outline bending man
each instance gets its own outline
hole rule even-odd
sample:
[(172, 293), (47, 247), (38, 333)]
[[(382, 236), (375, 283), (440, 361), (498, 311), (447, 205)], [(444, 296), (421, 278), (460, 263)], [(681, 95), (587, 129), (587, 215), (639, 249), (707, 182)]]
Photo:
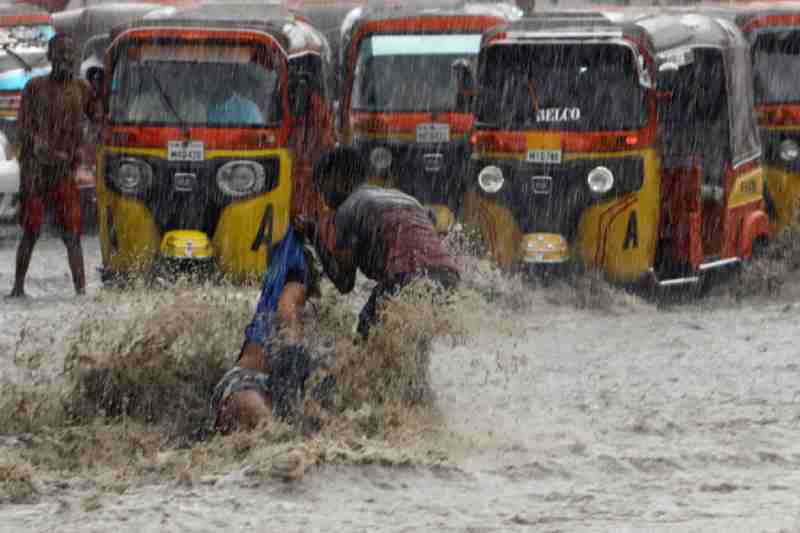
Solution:
[(366, 304), (359, 314), (358, 332), (365, 340), (378, 317), (379, 308), (383, 300), (393, 296), (415, 279), (426, 276), (448, 290), (453, 289), (460, 279), (460, 273), (453, 258), (444, 248), (435, 227), (432, 213), (412, 197), (397, 190), (364, 185), (366, 174), (360, 159), (349, 151), (338, 151), (320, 163), (315, 170), (314, 181), (330, 211), (323, 212), (318, 223), (310, 220), (298, 220), (295, 224), (315, 246), (327, 275), (342, 294), (353, 290), (357, 271), (377, 282)]

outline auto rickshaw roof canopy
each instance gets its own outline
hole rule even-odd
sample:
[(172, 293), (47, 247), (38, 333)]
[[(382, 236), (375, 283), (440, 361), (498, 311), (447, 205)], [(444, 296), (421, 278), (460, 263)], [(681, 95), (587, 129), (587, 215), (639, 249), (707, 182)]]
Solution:
[(128, 30), (149, 28), (200, 29), (207, 29), (237, 31), (250, 31), (267, 34), (279, 44), (290, 58), (305, 54), (312, 54), (325, 57), (326, 63), (330, 58), (330, 48), (323, 34), (315, 28), (300, 18), (287, 12), (279, 1), (268, 2), (214, 3), (205, 3), (198, 6), (168, 11), (158, 11), (142, 19), (114, 28), (111, 36), (113, 42)]

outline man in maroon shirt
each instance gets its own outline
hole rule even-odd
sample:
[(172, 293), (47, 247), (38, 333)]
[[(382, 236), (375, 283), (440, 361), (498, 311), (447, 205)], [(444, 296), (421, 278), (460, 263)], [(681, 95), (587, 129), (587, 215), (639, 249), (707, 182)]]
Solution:
[(320, 164), (315, 171), (314, 180), (330, 210), (323, 211), (317, 222), (309, 220), (295, 220), (295, 226), (314, 244), (327, 275), (341, 293), (346, 294), (353, 289), (357, 271), (377, 282), (367, 303), (359, 314), (358, 333), (365, 339), (376, 319), (382, 301), (397, 294), (401, 289), (419, 277), (428, 277), (447, 290), (453, 289), (460, 280), (460, 273), (453, 258), (444, 248), (435, 227), (433, 215), (414, 198), (398, 190), (362, 185), (366, 178), (366, 172), (359, 158), (347, 152), (338, 152)]

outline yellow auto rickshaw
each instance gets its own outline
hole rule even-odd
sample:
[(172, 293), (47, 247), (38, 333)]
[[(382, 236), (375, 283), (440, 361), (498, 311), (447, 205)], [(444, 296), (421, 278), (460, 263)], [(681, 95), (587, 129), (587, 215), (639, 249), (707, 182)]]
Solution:
[(534, 17), (496, 28), (484, 35), (479, 58), (476, 120), (465, 204), (465, 221), (478, 226), (501, 267), (538, 273), (566, 270), (570, 265), (598, 269), (614, 282), (668, 285), (699, 282), (706, 272), (737, 264), (768, 236), (767, 217), (763, 210), (760, 147), (752, 108), (741, 103), (752, 102), (752, 86), (744, 81), (750, 66), (748, 48), (740, 31), (723, 21), (697, 15), (649, 15), (636, 17), (619, 14), (578, 13)]
[(728, 11), (747, 37), (752, 47), (753, 73), (756, 109), (764, 147), (764, 160), (767, 184), (766, 199), (772, 232), (776, 233), (792, 222), (797, 222), (800, 215), (800, 86), (797, 81), (800, 70), (800, 2), (781, 2), (768, 5), (760, 4), (735, 8)]
[(289, 225), (290, 209), (298, 210), (309, 195), (312, 157), (333, 144), (331, 113), (325, 81), (329, 76), (330, 52), (324, 37), (306, 22), (284, 13), (280, 5), (213, 3), (148, 17), (114, 29), (106, 55), (103, 94), (106, 111), (102, 144), (98, 151), (98, 206), (104, 277), (142, 272), (164, 263), (180, 267), (212, 266), (220, 273), (236, 280), (261, 277), (269, 265), (271, 245), (283, 237)]
[(413, 196), (436, 211), (438, 228), (443, 232), (452, 224), (462, 196), (462, 182), (468, 156), (468, 140), (472, 125), (471, 85), (482, 32), (509, 19), (508, 13), (495, 4), (446, 0), (424, 2), (375, 2), (353, 12), (345, 21), (342, 28), (342, 57), (343, 81), (340, 114), (343, 144), (359, 153), (367, 165), (370, 182), (378, 185), (395, 187)]

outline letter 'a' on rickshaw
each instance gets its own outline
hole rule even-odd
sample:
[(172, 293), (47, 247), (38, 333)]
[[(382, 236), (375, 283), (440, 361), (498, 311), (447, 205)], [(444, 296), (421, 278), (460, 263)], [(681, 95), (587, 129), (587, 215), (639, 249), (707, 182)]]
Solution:
[(200, 6), (141, 20), (112, 31), (112, 43), (106, 55), (104, 98), (106, 108), (103, 143), (98, 152), (98, 207), (104, 278), (141, 272), (162, 264), (196, 267), (212, 264), (219, 273), (237, 282), (260, 277), (268, 268), (272, 244), (282, 239), (289, 227), (290, 211), (310, 190), (311, 157), (323, 149), (312, 140), (325, 138), (320, 130), (332, 122), (324, 84), (331, 54), (323, 36), (307, 23), (285, 13), (279, 4), (201, 4)]
[(444, 232), (453, 223), (462, 193), (461, 183), (468, 155), (468, 140), (473, 121), (471, 103), (475, 63), (482, 33), (489, 28), (505, 21), (505, 12), (492, 4), (481, 4), (458, 1), (371, 2), (348, 17), (343, 26), (342, 58), (343, 80), (340, 114), (343, 144), (359, 153), (366, 163), (371, 183), (398, 188), (416, 198), (436, 211), (438, 228)]
[(756, 111), (764, 146), (764, 162), (767, 185), (765, 195), (773, 235), (800, 217), (800, 2), (774, 2), (732, 8), (729, 12), (750, 42), (753, 59), (753, 69)]
[(760, 147), (752, 110), (742, 102), (752, 102), (752, 85), (744, 82), (750, 67), (748, 49), (740, 32), (731, 25), (702, 16), (632, 16), (583, 13), (535, 17), (493, 29), (485, 34), (479, 59), (476, 121), (464, 219), (478, 227), (502, 267), (540, 272), (560, 271), (575, 264), (602, 271), (612, 282), (667, 285), (700, 282), (702, 273), (750, 258), (753, 243), (767, 237), (767, 218), (763, 210)]

